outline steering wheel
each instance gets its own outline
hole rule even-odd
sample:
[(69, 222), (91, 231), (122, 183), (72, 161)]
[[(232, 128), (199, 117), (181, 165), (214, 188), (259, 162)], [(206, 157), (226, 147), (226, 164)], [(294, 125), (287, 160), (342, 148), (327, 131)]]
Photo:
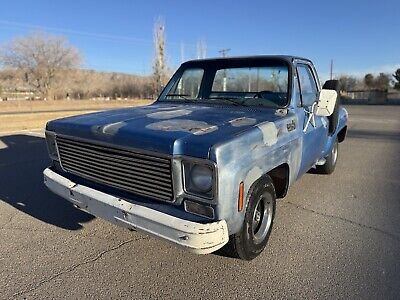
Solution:
[(282, 93), (274, 92), (267, 90), (263, 90), (265, 91), (260, 91), (255, 94), (253, 98), (256, 99), (264, 99), (272, 102), (278, 105), (284, 105), (286, 102), (286, 98)]
[(263, 90), (265, 91), (260, 91), (256, 92), (254, 96), (252, 97), (255, 98), (263, 98), (268, 99), (268, 96), (274, 95), (275, 93), (271, 91), (267, 90)]

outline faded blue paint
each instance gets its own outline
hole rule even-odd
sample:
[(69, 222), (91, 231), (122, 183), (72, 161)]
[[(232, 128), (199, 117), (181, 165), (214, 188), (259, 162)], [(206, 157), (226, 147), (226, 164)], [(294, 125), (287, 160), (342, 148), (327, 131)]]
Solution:
[[(300, 100), (296, 97), (297, 93), (292, 92), (289, 107), (283, 111), (262, 107), (248, 107), (227, 105), (193, 104), (159, 101), (149, 106), (119, 109), (66, 118), (52, 121), (47, 124), (47, 130), (63, 135), (110, 143), (114, 145), (164, 153), (173, 156), (175, 187), (178, 191), (179, 197), (175, 205), (181, 205), (184, 197), (191, 197), (184, 193), (182, 186), (182, 169), (180, 165), (182, 156), (211, 160), (217, 165), (217, 181), (216, 202), (212, 202), (216, 212), (216, 219), (227, 221), (230, 234), (237, 232), (242, 226), (245, 211), (237, 212), (237, 200), (240, 182), (244, 181), (246, 197), (250, 186), (264, 174), (281, 164), (289, 165), (289, 185), (299, 178), (319, 160), (328, 154), (339, 132), (347, 123), (347, 112), (340, 107), (338, 127), (332, 135), (328, 135), (328, 122), (326, 117), (315, 117), (315, 126), (310, 124), (305, 132), (302, 132), (306, 122), (306, 112), (299, 105)], [(295, 91), (296, 85), (292, 79), (291, 91)], [(295, 128), (289, 131), (288, 124), (293, 124)], [(301, 61), (312, 66), (309, 61)], [(299, 59), (294, 59), (293, 66)]]
[[(315, 158), (321, 156), (328, 133), (328, 122), (326, 117), (314, 116), (315, 124), (308, 124), (306, 131), (302, 133), (303, 145), (301, 166), (299, 172), (302, 173), (307, 172), (315, 163)], [(298, 114), (300, 118), (300, 123), (304, 127), (306, 124), (308, 116), (300, 112), (299, 110)]]
[[(276, 120), (280, 118), (274, 114), (275, 110), (264, 108), (259, 109), (242, 107), (223, 106), (156, 103), (149, 106), (113, 110), (70, 117), (49, 122), (46, 129), (60, 134), (89, 139), (95, 141), (109, 142), (116, 145), (142, 149), (173, 155), (184, 155), (207, 159), (210, 148), (215, 144), (229, 139), (261, 122)], [(240, 120), (245, 115), (250, 121)], [(165, 117), (163, 118), (161, 113), (165, 113)], [(166, 122), (173, 122), (172, 126)], [(207, 128), (212, 128), (207, 133)]]

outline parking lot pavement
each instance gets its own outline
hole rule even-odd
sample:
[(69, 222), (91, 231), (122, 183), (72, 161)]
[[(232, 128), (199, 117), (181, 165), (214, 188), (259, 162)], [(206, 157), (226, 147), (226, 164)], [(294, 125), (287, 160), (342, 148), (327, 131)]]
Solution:
[(350, 123), (347, 140), (340, 145), (339, 160), (336, 171), (330, 176), (307, 174), (291, 188), (287, 197), (278, 202), (276, 219), (268, 247), (261, 256), (248, 263), (216, 254), (197, 256), (140, 233), (127, 231), (75, 209), (67, 202), (49, 192), (42, 183), (42, 170), (49, 164), (42, 132), (22, 132), (0, 136), (0, 293), (0, 298), (175, 298), (258, 298), (334, 298), (385, 299), (400, 298), (400, 106), (349, 106)]

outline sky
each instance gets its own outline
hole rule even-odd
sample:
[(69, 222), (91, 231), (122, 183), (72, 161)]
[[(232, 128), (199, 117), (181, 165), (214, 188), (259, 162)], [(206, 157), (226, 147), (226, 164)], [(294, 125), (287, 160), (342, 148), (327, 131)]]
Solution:
[(400, 0), (389, 0), (373, 1), (369, 0), (303, 1), (232, 1), (225, 0), (181, 1), (132, 1), (124, 0), (102, 1), (60, 1), (40, 0), (34, 1), (0, 0), (0, 45), (4, 44), (16, 37), (39, 31), (64, 36), (70, 44), (80, 49), (84, 58), (83, 68), (139, 74), (150, 74), (154, 52), (153, 47), (153, 26), (158, 17), (162, 17), (165, 23), (167, 54), (167, 60), (172, 69), (178, 68), (182, 60), (196, 59), (196, 44), (202, 39), (207, 46), (207, 57), (221, 56), (219, 49), (230, 48), (228, 56), (267, 54), (289, 54), (310, 58), (315, 64), (322, 78), (328, 78), (332, 59), (334, 75), (347, 74), (362, 76), (366, 73), (388, 72), (393, 73), (396, 68), (400, 68)]

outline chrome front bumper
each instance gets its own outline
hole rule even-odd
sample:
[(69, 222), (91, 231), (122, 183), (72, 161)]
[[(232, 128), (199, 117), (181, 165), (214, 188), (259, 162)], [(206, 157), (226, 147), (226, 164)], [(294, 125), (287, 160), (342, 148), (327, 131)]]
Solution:
[(73, 182), (48, 168), (43, 171), (45, 185), (53, 192), (69, 201), (81, 209), (115, 224), (132, 229), (137, 229), (173, 243), (197, 254), (207, 254), (215, 251), (222, 247), (227, 243), (229, 239), (227, 225), (225, 220), (204, 224), (185, 220), (139, 205), (130, 203), (125, 200)]

